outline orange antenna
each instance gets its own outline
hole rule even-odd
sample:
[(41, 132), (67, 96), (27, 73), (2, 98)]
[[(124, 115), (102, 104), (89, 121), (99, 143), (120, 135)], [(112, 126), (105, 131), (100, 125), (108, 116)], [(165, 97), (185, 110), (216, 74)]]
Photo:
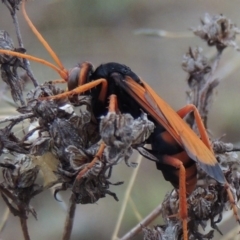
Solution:
[(59, 68), (53, 64), (43, 59), (35, 57), (30, 55), (17, 52), (12, 51), (10, 50), (0, 49), (0, 53), (13, 56), (30, 60), (41, 63), (47, 66), (48, 66), (57, 72), (63, 79), (67, 79), (68, 75), (68, 73)]
[[(23, 0), (22, 5), (22, 9), (24, 17), (29, 26), (33, 32), (49, 53), (53, 59), (59, 67), (63, 73), (64, 71), (66, 76), (68, 75), (68, 72), (64, 67), (62, 63), (56, 54), (52, 49), (45, 39), (43, 37), (38, 31), (29, 18), (26, 12), (25, 5), (25, 0)], [(61, 76), (63, 75), (61, 74), (60, 74)], [(63, 78), (66, 79), (68, 78)]]

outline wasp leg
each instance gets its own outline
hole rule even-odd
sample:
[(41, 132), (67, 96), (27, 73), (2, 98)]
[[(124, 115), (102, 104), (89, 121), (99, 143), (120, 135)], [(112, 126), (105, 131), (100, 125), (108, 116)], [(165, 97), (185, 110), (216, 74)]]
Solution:
[(183, 108), (178, 111), (177, 110), (178, 115), (182, 118), (186, 116), (187, 114), (192, 112), (194, 113), (194, 117), (196, 121), (197, 126), (199, 131), (199, 133), (201, 137), (201, 139), (206, 146), (213, 152), (209, 138), (205, 128), (198, 110), (193, 104), (188, 104), (190, 105), (187, 105)]
[(118, 111), (118, 109), (117, 96), (113, 94), (111, 96), (110, 94), (109, 101), (109, 112), (114, 112), (114, 113)]
[[(188, 114), (189, 113), (193, 111), (196, 122), (201, 138), (201, 139), (206, 146), (213, 152), (209, 138), (203, 123), (200, 115), (197, 108), (194, 105), (190, 104), (188, 105), (187, 105), (183, 108), (178, 111), (177, 110), (178, 115), (182, 118)], [(228, 196), (228, 198), (233, 210), (233, 213), (238, 223), (239, 222), (240, 224), (240, 219), (238, 215), (238, 212), (236, 204), (234, 200), (234, 198), (229, 185), (226, 180), (225, 186)]]
[[(104, 143), (101, 143), (97, 153), (92, 161), (83, 169), (79, 172), (77, 176), (75, 181), (80, 181), (86, 172), (93, 167), (96, 161), (100, 159), (106, 146)], [(118, 111), (117, 98), (117, 96), (113, 94), (111, 94), (109, 100), (109, 112), (114, 112)]]
[(74, 89), (70, 91), (68, 91), (64, 93), (53, 96), (43, 98), (41, 98), (46, 100), (55, 99), (59, 99), (63, 98), (77, 94), (79, 94), (87, 91), (99, 85), (100, 84), (102, 84), (101, 91), (99, 96), (99, 100), (104, 99), (106, 98), (107, 90), (107, 80), (105, 79), (100, 79), (87, 83)]
[(106, 146), (105, 145), (104, 143), (101, 143), (97, 153), (91, 162), (84, 168), (80, 171), (76, 177), (75, 182), (78, 181), (80, 181), (87, 171), (89, 171), (94, 165), (96, 161), (100, 159)]
[(182, 161), (177, 158), (173, 157), (174, 156), (165, 155), (164, 158), (164, 163), (168, 165), (170, 165), (178, 169), (179, 169), (179, 216), (182, 221), (183, 235), (183, 240), (188, 240), (187, 218), (188, 217), (187, 208), (187, 201), (186, 182), (186, 171)]

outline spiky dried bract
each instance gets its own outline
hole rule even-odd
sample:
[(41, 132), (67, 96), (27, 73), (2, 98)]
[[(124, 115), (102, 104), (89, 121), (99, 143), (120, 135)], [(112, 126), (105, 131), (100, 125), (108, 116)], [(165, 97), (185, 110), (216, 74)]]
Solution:
[(143, 228), (144, 238), (144, 240), (180, 240), (181, 238), (181, 223), (179, 222), (170, 221), (168, 225), (158, 225), (153, 227), (153, 229), (147, 228)]
[(231, 152), (235, 150), (236, 152), (234, 145), (231, 143), (226, 143), (222, 141), (218, 140), (213, 140), (212, 145), (214, 152), (214, 153), (219, 154), (221, 154), (227, 152)]
[[(197, 80), (197, 82), (202, 80), (203, 79), (205, 74), (209, 73), (211, 71), (211, 67), (207, 58), (202, 54), (203, 50), (202, 48), (198, 47), (193, 49), (190, 47), (188, 52), (183, 56), (182, 67), (184, 71), (188, 72), (190, 77), (188, 81), (188, 85), (189, 83), (190, 87), (194, 87), (192, 86)], [(192, 80), (194, 79), (195, 81)]]
[(34, 196), (42, 191), (43, 187), (35, 183), (37, 177), (39, 172), (39, 167), (35, 165), (32, 161), (31, 157), (27, 156), (28, 155), (19, 154), (15, 159), (5, 158), (3, 162), (0, 165), (3, 169), (3, 177), (4, 181), (0, 184), (0, 188), (1, 194), (4, 200), (8, 206), (11, 212), (15, 215), (26, 218), (29, 212), (31, 212), (35, 218), (36, 217), (36, 213), (34, 209), (29, 205), (30, 201)]
[[(180, 222), (169, 221), (168, 225), (158, 225), (153, 227), (153, 229), (146, 227), (148, 228), (143, 228), (144, 238), (144, 240), (180, 240), (182, 239), (182, 235), (181, 224)], [(188, 240), (208, 240), (213, 239), (214, 235), (213, 234), (213, 230), (212, 230), (208, 232), (210, 233), (205, 234), (197, 233), (192, 234), (191, 232), (189, 235)], [(194, 226), (191, 226), (192, 230), (193, 232), (194, 230)]]
[[(12, 39), (8, 33), (8, 32), (4, 30), (0, 30), (0, 47), (1, 49), (10, 50), (14, 50), (14, 44)], [(6, 63), (10, 62), (8, 61), (13, 57), (8, 55), (2, 54), (0, 54), (0, 62), (1, 64)]]
[(29, 151), (30, 145), (26, 142), (16, 137), (14, 133), (12, 131), (13, 126), (17, 123), (20, 122), (16, 120), (14, 123), (14, 121), (5, 127), (1, 129), (0, 130), (0, 154), (11, 152), (9, 153), (21, 153), (25, 154), (29, 153)]
[(145, 141), (150, 135), (153, 131), (155, 126), (152, 122), (147, 119), (147, 115), (143, 112), (140, 118), (135, 119), (129, 114), (118, 114), (111, 112), (104, 117), (102, 117), (100, 124), (100, 131), (101, 137), (107, 146), (105, 153), (108, 164), (117, 164), (123, 160), (124, 160), (127, 165), (135, 167), (137, 165), (134, 163), (130, 163), (129, 159), (133, 151), (133, 148), (137, 148), (140, 145), (144, 144)]
[(34, 184), (35, 181), (39, 170), (37, 166), (36, 166), (31, 162), (31, 158), (26, 156), (27, 155), (18, 155), (18, 157), (17, 158), (13, 160), (8, 158), (5, 158), (3, 163), (1, 163), (2, 168), (4, 165), (3, 171), (3, 175), (5, 182), (6, 186), (11, 189), (20, 188), (25, 188), (29, 187)]
[[(200, 225), (204, 231), (207, 224), (206, 222), (210, 220), (212, 228), (216, 229), (221, 233), (216, 224), (222, 220), (222, 214), (226, 201), (227, 203), (226, 193), (224, 193), (224, 188), (215, 184), (209, 184), (208, 186), (198, 187), (192, 192), (188, 198), (188, 228), (189, 240), (200, 239), (213, 239), (213, 230), (209, 231), (208, 233), (204, 234), (199, 231), (199, 227)], [(148, 239), (156, 240), (159, 239), (169, 239), (176, 240), (181, 239), (182, 233), (182, 225), (181, 221), (178, 217), (179, 203), (179, 198), (177, 190), (173, 190), (172, 192), (166, 195), (162, 205), (162, 216), (166, 224), (161, 226), (157, 226), (153, 228), (152, 233), (148, 228), (148, 237), (150, 233), (155, 237), (145, 238)]]
[(217, 51), (222, 51), (224, 49), (229, 46), (233, 47), (237, 50), (239, 51), (240, 49), (236, 42), (235, 43), (236, 35), (240, 33), (240, 31), (232, 21), (221, 14), (212, 16), (209, 14), (207, 12), (201, 20), (201, 25), (196, 28), (192, 28), (194, 34), (198, 36), (207, 42), (209, 46), (215, 46), (219, 50)]
[(91, 167), (89, 167), (93, 158), (97, 151), (100, 145), (94, 145), (89, 149), (84, 150), (78, 147), (72, 146), (67, 147), (66, 151), (69, 153), (70, 161), (70, 166), (67, 167), (66, 163), (59, 165), (57, 174), (59, 175), (59, 181), (62, 182), (62, 186), (56, 189), (55, 196), (58, 191), (63, 190), (70, 188), (75, 197), (75, 202), (83, 204), (94, 203), (101, 198), (105, 197), (107, 193), (112, 196), (118, 201), (116, 194), (110, 191), (109, 187), (112, 183), (108, 180), (111, 175), (106, 175), (107, 170), (111, 171), (105, 164), (103, 159), (98, 160), (93, 163)]
[[(4, 82), (10, 87), (13, 100), (16, 102), (20, 101), (21, 105), (24, 105), (24, 102), (22, 90), (22, 81), (17, 71), (19, 67), (23, 69), (25, 69), (24, 65), (21, 59), (9, 55), (1, 54), (0, 55), (1, 77)], [(21, 48), (15, 48), (13, 42), (11, 38), (7, 32), (3, 30), (0, 30), (0, 48), (2, 49), (14, 51), (22, 53), (26, 52), (25, 51), (25, 49)]]
[[(189, 104), (193, 104), (197, 107), (205, 126), (207, 123), (207, 119), (213, 99), (213, 94), (215, 89), (218, 85), (220, 81), (219, 79), (213, 77), (214, 74), (218, 65), (219, 59), (222, 54), (217, 54), (211, 63), (202, 53), (202, 49), (198, 47), (193, 49), (190, 47), (188, 52), (183, 56), (182, 69), (189, 73), (189, 76), (187, 80), (190, 89), (187, 93), (187, 101)], [(186, 120), (190, 125), (196, 132), (196, 125), (194, 125), (194, 119), (193, 114), (190, 114)]]
[(216, 154), (216, 156), (225, 174), (225, 176), (230, 186), (230, 188), (232, 192), (236, 202), (238, 202), (240, 198), (240, 161), (237, 153), (235, 152), (227, 152), (223, 154)]

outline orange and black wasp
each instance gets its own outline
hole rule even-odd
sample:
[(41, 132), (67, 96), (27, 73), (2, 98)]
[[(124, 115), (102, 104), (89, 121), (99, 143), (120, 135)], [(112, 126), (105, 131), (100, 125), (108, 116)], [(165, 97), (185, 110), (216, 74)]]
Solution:
[[(116, 107), (123, 113), (130, 113), (134, 118), (139, 117), (143, 110), (148, 114), (149, 118), (155, 125), (155, 129), (146, 142), (151, 145), (151, 149), (144, 148), (139, 152), (147, 158), (156, 162), (157, 168), (162, 171), (166, 180), (171, 182), (173, 186), (179, 190), (180, 205), (179, 208), (179, 216), (183, 223), (183, 239), (188, 240), (187, 225), (187, 203), (186, 196), (194, 190), (197, 180), (197, 170), (196, 163), (207, 174), (226, 187), (236, 218), (239, 221), (235, 204), (233, 197), (223, 173), (214, 155), (209, 138), (198, 111), (194, 105), (188, 105), (176, 112), (144, 81), (128, 67), (122, 64), (112, 62), (101, 65), (95, 69), (91, 63), (87, 62), (78, 65), (70, 70), (66, 70), (59, 59), (48, 44), (34, 26), (28, 17), (25, 10), (25, 0), (22, 4), (23, 13), (29, 25), (38, 38), (42, 43), (56, 62), (56, 66), (44, 60), (26, 54), (5, 50), (0, 50), (0, 53), (28, 59), (42, 63), (52, 68), (59, 73), (62, 79), (55, 82), (67, 82), (68, 86), (68, 91), (64, 93), (44, 99), (57, 99), (83, 93), (91, 95), (93, 112), (97, 120), (101, 116), (106, 114), (110, 98), (111, 111), (116, 111)], [(193, 112), (200, 135), (200, 139), (183, 119), (189, 112)], [(117, 103), (115, 103), (116, 98), (112, 96), (117, 96)]]

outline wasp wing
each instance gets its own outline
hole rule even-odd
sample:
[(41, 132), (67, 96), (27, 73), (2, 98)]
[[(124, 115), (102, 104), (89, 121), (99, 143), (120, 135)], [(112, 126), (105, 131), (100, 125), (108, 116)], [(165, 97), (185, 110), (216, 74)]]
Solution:
[(197, 162), (200, 166), (207, 174), (221, 183), (225, 183), (226, 181), (222, 171), (216, 159), (211, 150), (207, 148), (207, 147), (182, 118), (162, 99), (161, 99), (149, 85), (141, 80), (141, 84), (138, 83), (131, 78), (126, 75), (125, 80), (121, 81), (121, 85), (138, 103), (144, 110), (154, 118), (157, 123), (162, 125), (173, 137), (183, 149), (185, 149), (190, 158)]

